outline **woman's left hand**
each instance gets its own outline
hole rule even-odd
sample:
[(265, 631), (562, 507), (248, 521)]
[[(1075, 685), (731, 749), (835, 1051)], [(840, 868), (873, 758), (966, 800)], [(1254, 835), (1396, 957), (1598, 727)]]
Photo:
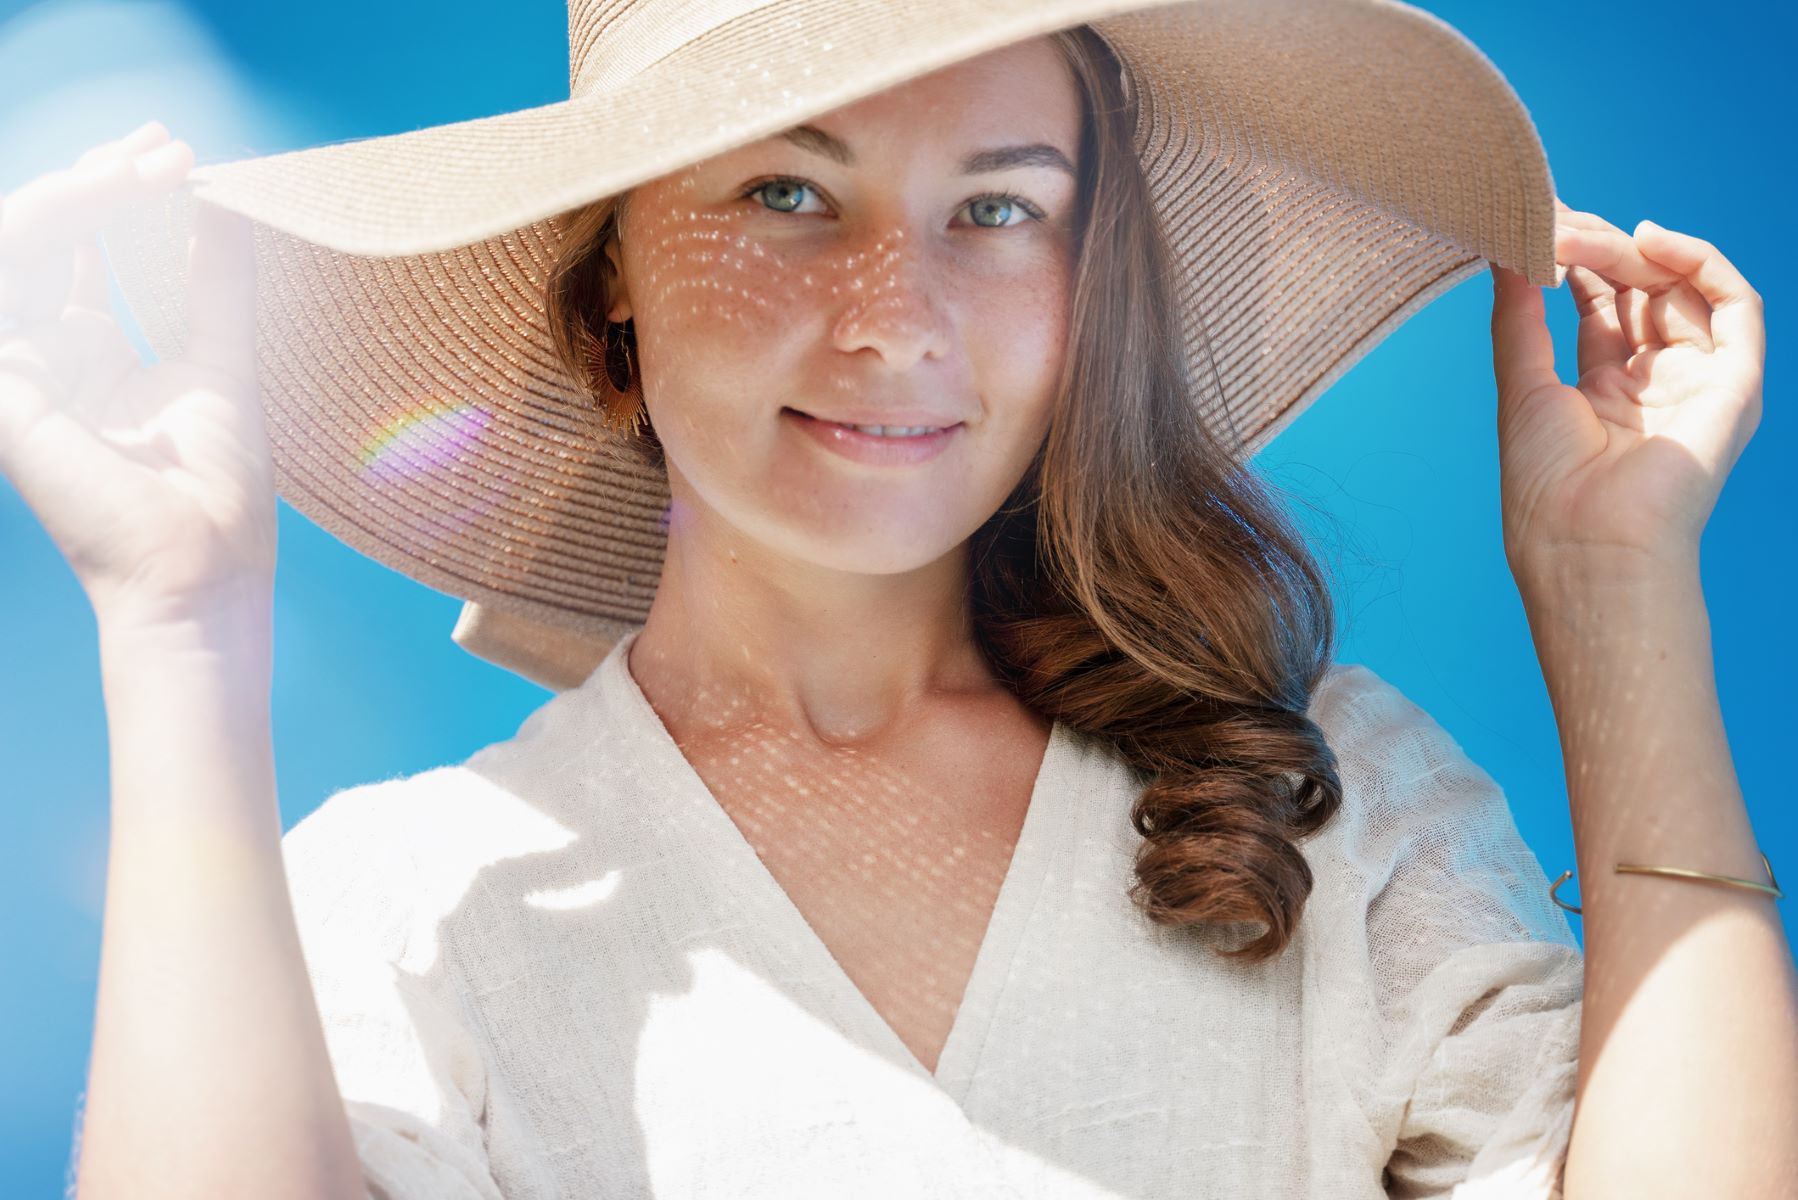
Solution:
[(1592, 214), (1557, 203), (1556, 262), (1569, 264), (1567, 280), (1579, 314), (1577, 386), (1566, 386), (1556, 375), (1542, 289), (1528, 285), (1520, 274), (1494, 266), (1493, 346), (1496, 377), (1505, 550), (1513, 572), (1557, 569), (1570, 561), (1625, 569), (1696, 565), (1699, 539), (1726, 477), (1759, 423), (1765, 342), (1762, 298), (1728, 260), (1706, 241), (1643, 221), (1633, 236)]

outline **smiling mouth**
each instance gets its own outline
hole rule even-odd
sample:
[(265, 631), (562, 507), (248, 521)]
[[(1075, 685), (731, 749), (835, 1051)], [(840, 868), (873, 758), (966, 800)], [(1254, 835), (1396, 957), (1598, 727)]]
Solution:
[(896, 424), (860, 425), (820, 418), (790, 406), (784, 406), (782, 412), (792, 414), (805, 420), (834, 425), (842, 428), (875, 436), (872, 432), (877, 429), (899, 431), (883, 435), (891, 437), (925, 436), (946, 431), (958, 427), (961, 422), (938, 426), (934, 425), (905, 426)]

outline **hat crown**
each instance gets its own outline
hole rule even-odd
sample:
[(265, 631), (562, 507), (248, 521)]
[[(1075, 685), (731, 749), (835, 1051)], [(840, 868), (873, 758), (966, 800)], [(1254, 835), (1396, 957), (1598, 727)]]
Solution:
[(567, 0), (571, 97), (615, 89), (690, 41), (734, 19), (767, 6), (776, 0)]

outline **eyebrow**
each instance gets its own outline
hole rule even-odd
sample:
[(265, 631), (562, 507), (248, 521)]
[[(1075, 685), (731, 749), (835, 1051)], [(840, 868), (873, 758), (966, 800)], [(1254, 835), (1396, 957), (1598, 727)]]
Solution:
[[(1045, 142), (995, 148), (972, 153), (961, 161), (961, 172), (965, 175), (988, 173), (1015, 167), (1051, 167), (1077, 178), (1075, 167), (1059, 149)], [(844, 166), (854, 166), (856, 156), (844, 141), (814, 125), (804, 124), (782, 131), (779, 136), (803, 149), (829, 158)]]

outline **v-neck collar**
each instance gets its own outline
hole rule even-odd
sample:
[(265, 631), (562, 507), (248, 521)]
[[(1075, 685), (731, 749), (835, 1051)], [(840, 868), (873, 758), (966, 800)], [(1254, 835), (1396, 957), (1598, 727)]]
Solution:
[(674, 780), (671, 791), (698, 811), (714, 837), (717, 850), (741, 860), (753, 901), (786, 927), (775, 933), (790, 936), (796, 951), (827, 976), (842, 1006), (840, 1012), (869, 1039), (868, 1045), (940, 1088), (962, 1107), (1030, 916), (1037, 903), (1060, 832), (1065, 828), (1072, 800), (1065, 780), (1070, 731), (1058, 720), (1053, 723), (1045, 752), (1034, 780), (1026, 814), (962, 998), (934, 1072), (922, 1063), (853, 981), (696, 772), (629, 671), (627, 654), (639, 631), (635, 629), (616, 642), (597, 671), (606, 702), (621, 706), (627, 726), (644, 736), (631, 739), (642, 766), (658, 768), (651, 776)]

